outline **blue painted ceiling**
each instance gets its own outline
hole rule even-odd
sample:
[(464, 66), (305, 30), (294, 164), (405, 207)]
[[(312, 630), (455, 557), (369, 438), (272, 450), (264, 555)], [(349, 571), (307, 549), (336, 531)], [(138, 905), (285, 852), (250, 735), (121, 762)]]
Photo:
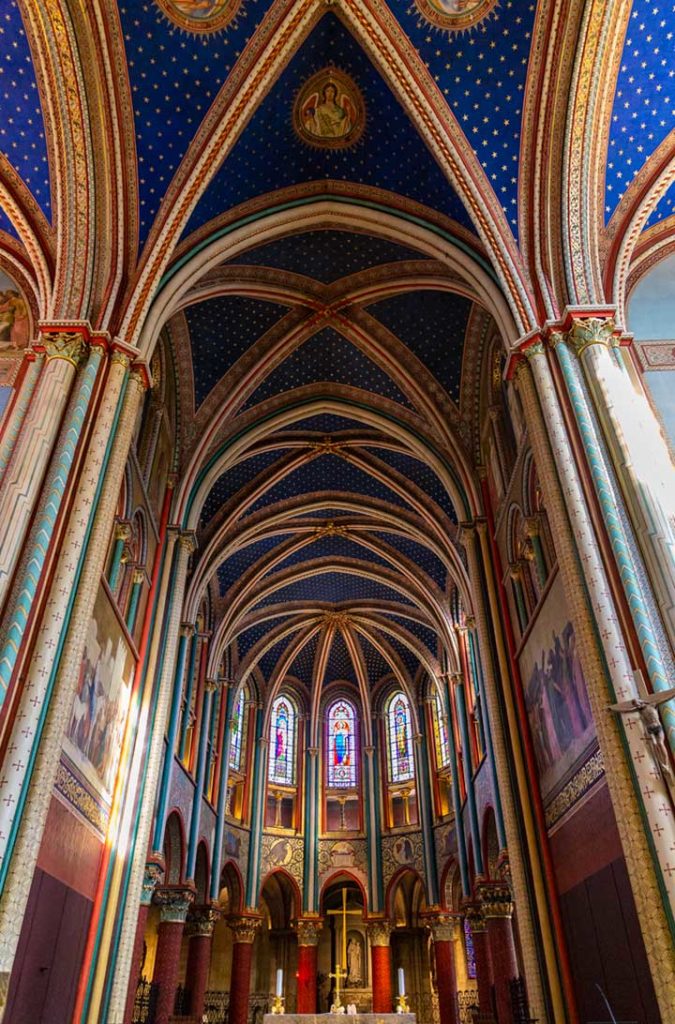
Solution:
[[(51, 215), (51, 199), (47, 150), (41, 104), (29, 46), (16, 0), (0, 0), (0, 108), (2, 112), (0, 119), (0, 149), (19, 174), (35, 198), (48, 220)], [(15, 233), (1, 217), (0, 228)]]
[(649, 228), (675, 213), (675, 184), (674, 182), (662, 197), (646, 223), (645, 228)]
[[(388, 189), (437, 209), (471, 228), (471, 223), (463, 205), (420, 138), (407, 115), (365, 53), (346, 28), (330, 13), (321, 20), (297, 52), (260, 106), (196, 207), (185, 233), (189, 233), (225, 211), (253, 197), (302, 182), (331, 179), (342, 180)], [(328, 64), (333, 64), (351, 76), (361, 90), (366, 106), (366, 129), (358, 145), (345, 149), (321, 149), (308, 146), (298, 139), (292, 125), (292, 109), (295, 95), (305, 81)]]

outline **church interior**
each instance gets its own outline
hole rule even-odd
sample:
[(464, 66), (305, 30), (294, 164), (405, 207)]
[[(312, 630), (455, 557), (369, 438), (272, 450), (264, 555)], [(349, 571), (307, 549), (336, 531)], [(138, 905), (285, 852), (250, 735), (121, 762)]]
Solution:
[(675, 1019), (675, 69), (675, 7), (659, 0), (0, 0), (0, 1022), (18, 1024), (261, 1024), (268, 1013), (312, 1024), (317, 1014), (422, 1024), (672, 1024)]

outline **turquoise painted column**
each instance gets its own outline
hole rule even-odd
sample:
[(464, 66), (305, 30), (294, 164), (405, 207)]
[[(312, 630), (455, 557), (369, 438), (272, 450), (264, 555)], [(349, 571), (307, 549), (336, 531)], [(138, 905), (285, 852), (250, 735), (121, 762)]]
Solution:
[(19, 391), (5, 424), (0, 439), (0, 484), (1, 482), (17, 441), (44, 363), (44, 355), (31, 350), (25, 353), (24, 358), (28, 364), (27, 368), (19, 387)]
[(500, 851), (507, 850), (507, 842), (493, 743), (489, 712), (485, 698), (485, 683), (479, 651), (474, 632), (473, 620), (468, 619), (468, 643), (471, 667), (479, 699), (480, 717), (491, 779), (494, 803), (495, 819)]
[(214, 695), (218, 686), (218, 680), (207, 679), (205, 685), (204, 705), (200, 732), (193, 801), (190, 821), (186, 867), (186, 877), (188, 881), (194, 880), (199, 833), (200, 817), (206, 773), (207, 748), (211, 725), (211, 715), (214, 699)]
[(163, 765), (158, 794), (158, 802), (153, 840), (153, 850), (158, 851), (162, 849), (170, 796), (178, 724), (188, 641), (194, 631), (194, 626), (189, 623), (182, 623), (180, 630), (175, 672)]
[(226, 725), (223, 736), (223, 748), (221, 752), (221, 759), (215, 832), (212, 856), (212, 865), (210, 883), (210, 892), (211, 900), (217, 902), (220, 891), (220, 877), (222, 865), (222, 851), (229, 772), (230, 752), (230, 745), (232, 729), (232, 712), (235, 705), (235, 696), (238, 696), (238, 687), (230, 681), (223, 683), (224, 690)]
[(26, 544), (27, 555), (22, 562), (12, 587), (8, 609), (4, 617), (0, 634), (3, 638), (0, 648), (0, 706), (4, 703), (47, 556), (61, 506), (68, 487), (70, 475), (96, 383), (105, 354), (105, 348), (98, 344), (90, 348), (88, 360), (81, 373), (66, 414), (55, 454), (47, 473), (35, 520)]
[(434, 837), (432, 828), (431, 785), (429, 770), (427, 732), (428, 725), (423, 707), (418, 710), (422, 721), (422, 731), (414, 737), (414, 749), (417, 783), (417, 794), (423, 843), (424, 864), (427, 877), (427, 891), (430, 904), (437, 904), (439, 900), (439, 888)]
[(466, 842), (462, 812), (462, 804), (458, 776), (458, 761), (455, 740), (451, 707), (451, 695), (446, 684), (443, 695), (443, 702), (446, 708), (447, 720), (447, 731), (450, 761), (452, 767), (451, 784), (455, 822), (455, 829), (457, 844), (457, 854), (463, 895), (468, 898), (471, 894), (466, 847)]
[(118, 584), (123, 555), (125, 544), (131, 537), (132, 533), (130, 523), (123, 520), (116, 523), (114, 533), (114, 543), (108, 580), (109, 588), (114, 594)]
[[(595, 491), (603, 513), (603, 518), (632, 617), (653, 691), (669, 690), (672, 686), (674, 673), (673, 663), (666, 664), (653, 625), (653, 619), (646, 602), (637, 567), (620, 514), (621, 496), (615, 493), (590, 409), (575, 370), (570, 349), (561, 335), (555, 335), (555, 350), (563, 375), (583, 444)], [(675, 700), (660, 705), (671, 750), (675, 753)]]
[(263, 718), (262, 707), (257, 707), (255, 728), (255, 752), (253, 772), (253, 786), (250, 842), (246, 886), (246, 909), (255, 910), (257, 906), (260, 882), (260, 872), (261, 852), (268, 764), (269, 738), (262, 735)]
[(363, 748), (364, 757), (363, 762), (364, 810), (365, 810), (368, 859), (369, 896), (372, 913), (381, 913), (384, 909), (384, 887), (381, 850), (381, 818), (379, 774), (377, 722), (373, 724), (373, 742)]
[(195, 673), (198, 653), (201, 644), (206, 642), (206, 638), (204, 634), (197, 634), (195, 633), (192, 638), (185, 691), (185, 698), (183, 708), (183, 712), (180, 729), (180, 736), (178, 752), (179, 760), (183, 761), (185, 756), (185, 750), (187, 738), (187, 731), (190, 723), (189, 720), (190, 710), (195, 681)]
[[(303, 914), (313, 914), (318, 912), (318, 836), (320, 809), (319, 770), (319, 748), (307, 745), (305, 752), (305, 816), (304, 873), (303, 900)], [(306, 728), (309, 743), (310, 723), (308, 719)]]
[(483, 875), (484, 871), (478, 819), (471, 763), (471, 753), (464, 682), (461, 673), (454, 673), (450, 676), (454, 695), (457, 718), (464, 755), (463, 760), (464, 775), (466, 792), (466, 805), (468, 813), (474, 858), (474, 863), (476, 874)]
[(544, 587), (547, 580), (547, 573), (540, 536), (540, 521), (538, 515), (534, 515), (527, 518), (525, 522), (525, 528), (532, 547), (533, 558), (540, 592)]
[(132, 585), (126, 619), (127, 628), (132, 635), (135, 628), (141, 592), (143, 584), (146, 578), (145, 570), (141, 568), (136, 568), (133, 573)]

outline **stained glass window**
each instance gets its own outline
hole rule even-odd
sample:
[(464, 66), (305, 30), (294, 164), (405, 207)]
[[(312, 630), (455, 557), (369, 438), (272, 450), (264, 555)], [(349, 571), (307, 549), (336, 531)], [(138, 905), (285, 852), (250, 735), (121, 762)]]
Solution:
[(296, 759), (296, 735), (297, 713), (294, 706), (288, 697), (282, 696), (275, 700), (272, 710), (270, 733), (269, 770), (269, 781), (283, 785), (294, 785), (296, 777), (295, 763)]
[(445, 716), (445, 712), (441, 695), (436, 687), (433, 712), (434, 732), (438, 768), (446, 767), (450, 761), (447, 720)]
[(470, 979), (476, 979), (476, 969), (474, 945), (470, 925), (468, 920), (465, 916), (463, 923), (466, 955), (467, 970), (467, 974)]
[(328, 786), (332, 788), (355, 788), (357, 783), (356, 766), (357, 762), (356, 739), (356, 717), (354, 709), (349, 702), (341, 699), (331, 705), (328, 712), (328, 755), (327, 774)]
[(414, 777), (411, 718), (409, 702), (403, 693), (398, 693), (393, 695), (389, 702), (387, 713), (388, 741), (388, 758), (390, 782), (401, 782), (409, 780)]
[(242, 743), (244, 723), (245, 695), (243, 686), (239, 692), (232, 719), (230, 741), (230, 750), (229, 765), (232, 770), (237, 771), (241, 771), (242, 757)]

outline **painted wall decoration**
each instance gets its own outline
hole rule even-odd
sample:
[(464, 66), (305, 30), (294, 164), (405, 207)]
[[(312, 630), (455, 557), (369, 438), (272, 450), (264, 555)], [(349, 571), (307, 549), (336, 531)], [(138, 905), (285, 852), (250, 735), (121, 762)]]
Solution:
[(537, 759), (542, 796), (547, 799), (580, 767), (593, 744), (595, 729), (580, 661), (573, 627), (568, 617), (562, 584), (558, 573), (549, 591), (519, 657), (528, 714)]
[(496, 5), (497, 0), (416, 0), (416, 6), (425, 19), (435, 26), (451, 31), (460, 31), (472, 27), (488, 15)]
[(328, 67), (313, 75), (298, 92), (293, 109), (293, 125), (300, 138), (309, 145), (321, 148), (344, 148), (354, 145), (362, 136), (366, 121), (364, 100), (359, 89), (350, 77), (336, 68)]
[(159, 7), (173, 23), (189, 32), (206, 33), (215, 32), (224, 28), (231, 22), (238, 12), (240, 5), (240, 0), (157, 0)]
[(262, 838), (261, 861), (261, 871), (262, 877), (277, 868), (283, 868), (291, 874), (301, 889), (303, 884), (304, 870), (304, 853), (303, 842), (300, 837), (279, 837), (265, 833)]
[(422, 833), (418, 831), (412, 831), (402, 835), (382, 836), (382, 859), (385, 887), (393, 875), (403, 866), (409, 867), (416, 870), (425, 879)]
[(0, 354), (13, 353), (19, 352), (27, 347), (30, 339), (30, 318), (27, 303), (17, 285), (4, 271), (0, 270)]
[(100, 586), (88, 631), (73, 705), (64, 740), (64, 751), (77, 773), (109, 805), (119, 763), (135, 665), (134, 654), (107, 591)]

